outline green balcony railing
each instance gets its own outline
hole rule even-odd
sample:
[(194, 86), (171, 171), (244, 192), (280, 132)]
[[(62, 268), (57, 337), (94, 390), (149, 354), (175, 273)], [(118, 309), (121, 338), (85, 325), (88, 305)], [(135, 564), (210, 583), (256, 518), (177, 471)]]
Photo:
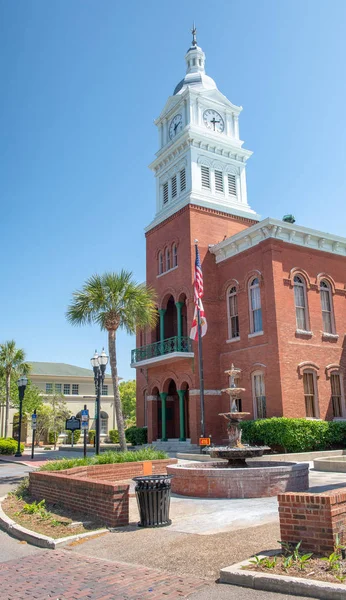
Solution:
[(131, 360), (132, 364), (137, 363), (142, 361), (176, 352), (192, 352), (192, 340), (188, 337), (180, 337), (177, 336), (168, 338), (161, 341), (134, 349), (131, 353)]

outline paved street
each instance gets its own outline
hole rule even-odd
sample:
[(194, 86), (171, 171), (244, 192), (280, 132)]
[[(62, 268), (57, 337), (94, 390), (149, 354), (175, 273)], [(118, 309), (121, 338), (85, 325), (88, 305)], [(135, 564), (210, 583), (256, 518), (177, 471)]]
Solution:
[[(225, 557), (229, 556), (229, 564), (258, 550), (264, 550), (262, 546), (278, 540), (276, 499), (262, 499), (246, 501), (210, 501), (172, 498), (173, 526), (162, 530), (139, 530), (133, 527), (82, 543), (77, 543), (58, 551), (42, 550), (19, 541), (0, 531), (0, 598), (4, 600), (43, 600), (47, 599), (64, 600), (87, 598), (98, 600), (175, 600), (180, 597), (195, 600), (291, 600), (292, 596), (271, 593), (215, 583), (215, 568), (218, 558), (214, 557), (214, 569), (206, 578), (202, 575), (203, 569), (187, 569), (186, 565), (200, 547), (205, 564), (212, 564), (214, 544), (224, 549)], [(0, 461), (0, 496), (4, 496), (31, 470), (31, 466)], [(346, 484), (345, 474), (310, 472), (310, 483), (313, 491), (321, 491)], [(154, 558), (157, 550), (157, 556), (172, 552), (168, 561), (164, 562)], [(132, 513), (135, 517), (136, 507), (132, 499)]]

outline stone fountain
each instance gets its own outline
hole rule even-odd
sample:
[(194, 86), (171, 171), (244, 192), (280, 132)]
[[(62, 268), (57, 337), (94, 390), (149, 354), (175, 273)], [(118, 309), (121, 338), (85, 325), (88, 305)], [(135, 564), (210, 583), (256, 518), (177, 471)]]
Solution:
[[(239, 411), (235, 400), (245, 390), (235, 385), (235, 377), (239, 377), (241, 371), (233, 366), (225, 373), (231, 377), (230, 387), (221, 391), (228, 393), (230, 397), (230, 412), (224, 413), (218, 413), (229, 422), (227, 427), (228, 435), (227, 445), (209, 449), (211, 458), (224, 459), (217, 462), (193, 462), (167, 466), (167, 473), (173, 475), (172, 484), (172, 492), (184, 496), (210, 498), (253, 498), (273, 496), (289, 491), (300, 492), (307, 491), (309, 484), (309, 463), (280, 462), (273, 457), (257, 461), (253, 460), (246, 463), (246, 459), (262, 456), (267, 447), (259, 447), (242, 444), (240, 421), (250, 413)], [(203, 459), (210, 461), (210, 457)]]
[(245, 391), (245, 388), (240, 388), (235, 385), (235, 378), (240, 376), (242, 370), (235, 368), (232, 363), (231, 369), (224, 372), (230, 377), (231, 382), (229, 388), (223, 389), (221, 391), (229, 394), (230, 398), (230, 404), (231, 410), (227, 413), (219, 413), (219, 415), (225, 418), (228, 422), (227, 426), (228, 436), (228, 446), (214, 447), (210, 448), (210, 455), (212, 458), (227, 459), (228, 463), (226, 466), (229, 468), (245, 468), (248, 466), (246, 462), (247, 458), (263, 456), (264, 451), (271, 449), (265, 446), (260, 447), (256, 446), (243, 445), (241, 442), (242, 433), (240, 423), (244, 417), (251, 413), (245, 412), (239, 412), (236, 403), (236, 398), (239, 397), (240, 393)]

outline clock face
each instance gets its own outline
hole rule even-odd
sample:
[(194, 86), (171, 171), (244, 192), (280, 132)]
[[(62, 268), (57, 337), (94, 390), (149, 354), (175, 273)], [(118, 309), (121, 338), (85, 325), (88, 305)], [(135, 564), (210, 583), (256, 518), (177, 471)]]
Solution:
[(216, 132), (221, 133), (224, 131), (224, 122), (220, 114), (214, 110), (213, 109), (209, 109), (204, 112), (203, 116), (203, 120), (206, 127), (211, 130)]
[(183, 123), (182, 116), (181, 114), (176, 114), (173, 118), (169, 126), (169, 135), (170, 139), (172, 139), (181, 131), (183, 127)]

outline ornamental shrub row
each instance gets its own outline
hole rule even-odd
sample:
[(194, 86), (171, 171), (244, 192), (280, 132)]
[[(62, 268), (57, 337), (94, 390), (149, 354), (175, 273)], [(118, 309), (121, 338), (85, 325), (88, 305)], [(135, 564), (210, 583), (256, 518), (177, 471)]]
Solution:
[(49, 461), (38, 470), (42, 471), (53, 471), (66, 469), (80, 466), (102, 464), (107, 464), (142, 461), (146, 460), (167, 459), (168, 455), (164, 452), (150, 448), (146, 448), (137, 451), (115, 452), (108, 451), (96, 456), (81, 458), (71, 458), (73, 459), (63, 458), (56, 461)]
[(135, 446), (136, 445), (141, 445), (147, 443), (147, 428), (145, 427), (139, 427), (133, 426), (126, 429), (125, 433), (126, 441), (130, 443)]
[(119, 443), (119, 435), (118, 430), (114, 429), (110, 430), (109, 429), (108, 437), (109, 435), (110, 442), (116, 444), (114, 443)]
[(329, 421), (309, 420), (301, 418), (292, 419), (290, 418), (281, 417), (277, 418), (262, 419), (254, 421), (245, 421), (241, 424), (242, 432), (242, 441), (254, 445), (269, 445), (274, 451), (293, 452), (303, 452), (342, 448), (346, 446), (346, 422), (338, 421)]
[[(0, 454), (12, 455), (16, 453), (18, 445), (18, 443), (15, 439), (11, 438), (0, 438)], [(24, 443), (20, 443), (21, 452), (24, 452)]]

